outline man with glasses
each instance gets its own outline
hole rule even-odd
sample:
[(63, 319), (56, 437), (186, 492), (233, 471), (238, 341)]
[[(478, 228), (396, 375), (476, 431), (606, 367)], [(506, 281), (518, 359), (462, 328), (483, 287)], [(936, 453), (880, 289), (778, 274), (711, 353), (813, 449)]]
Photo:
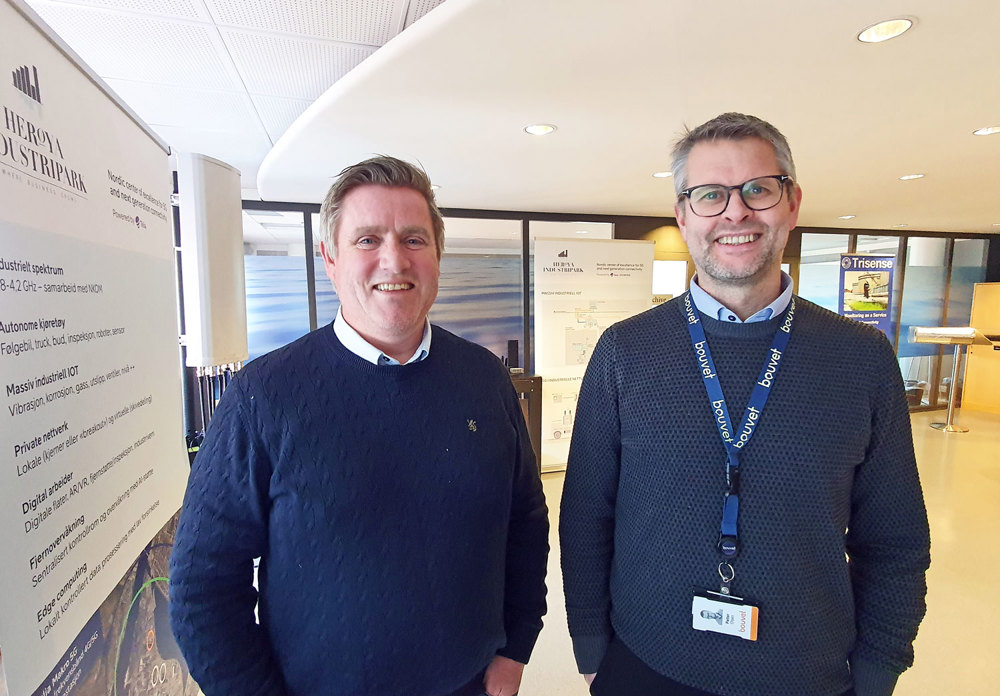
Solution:
[(595, 350), (580, 393), (561, 508), (560, 535), (568, 619), (578, 665), (596, 695), (887, 695), (913, 659), (912, 644), (925, 609), (925, 572), (929, 563), (929, 529), (914, 458), (905, 394), (893, 349), (880, 331), (836, 315), (792, 294), (791, 278), (781, 271), (781, 258), (802, 200), (787, 140), (771, 125), (753, 116), (726, 113), (686, 133), (674, 148), (675, 213), (697, 272), (688, 293), (607, 329)]

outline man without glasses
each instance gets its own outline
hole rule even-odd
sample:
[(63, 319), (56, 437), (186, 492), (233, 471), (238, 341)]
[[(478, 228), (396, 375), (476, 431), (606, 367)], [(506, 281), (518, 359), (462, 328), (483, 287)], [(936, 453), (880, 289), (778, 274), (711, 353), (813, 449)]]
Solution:
[(771, 125), (755, 117), (728, 112), (687, 133), (673, 150), (677, 221), (697, 271), (689, 293), (608, 329), (594, 351), (580, 394), (562, 502), (560, 531), (567, 614), (578, 666), (598, 696), (686, 694), (860, 696), (891, 694), (898, 675), (913, 662), (912, 643), (925, 609), (925, 572), (929, 563), (929, 531), (915, 462), (903, 385), (892, 347), (878, 330), (838, 316), (792, 294), (791, 278), (779, 269), (783, 251), (803, 199), (786, 139)]
[[(207, 696), (479, 696), (514, 696), (541, 625), (547, 549), (547, 511), (523, 417), (506, 369), (489, 352), (429, 323), (426, 316), (437, 294), (444, 225), (425, 173), (404, 161), (382, 156), (344, 169), (323, 204), (321, 256), (342, 304), (333, 323), (248, 364), (224, 394), (192, 470), (171, 561), (171, 624), (194, 677)], [(255, 620), (252, 563), (259, 556), (259, 623)]]

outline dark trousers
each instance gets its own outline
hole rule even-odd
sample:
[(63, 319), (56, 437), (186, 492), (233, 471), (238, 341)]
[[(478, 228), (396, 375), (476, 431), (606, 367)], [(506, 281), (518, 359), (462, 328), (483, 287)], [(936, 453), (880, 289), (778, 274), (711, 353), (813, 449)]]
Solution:
[(466, 684), (455, 691), (443, 696), (481, 696), (484, 694), (483, 681), (485, 674), (485, 669)]
[[(660, 674), (648, 666), (637, 657), (616, 637), (609, 646), (589, 692), (594, 696), (715, 696), (717, 695), (676, 682)], [(841, 696), (856, 696), (853, 688), (846, 692)]]

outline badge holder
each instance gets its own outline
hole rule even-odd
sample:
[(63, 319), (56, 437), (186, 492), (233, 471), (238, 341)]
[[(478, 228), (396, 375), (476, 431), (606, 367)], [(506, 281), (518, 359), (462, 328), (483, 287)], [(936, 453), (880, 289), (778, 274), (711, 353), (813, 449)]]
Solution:
[(724, 561), (719, 564), (718, 570), (721, 580), (719, 592), (709, 591), (695, 593), (692, 602), (692, 624), (694, 629), (736, 636), (746, 640), (757, 641), (759, 611), (757, 607), (746, 603), (742, 598), (731, 595), (731, 584), (735, 574), (733, 567), (729, 562)]

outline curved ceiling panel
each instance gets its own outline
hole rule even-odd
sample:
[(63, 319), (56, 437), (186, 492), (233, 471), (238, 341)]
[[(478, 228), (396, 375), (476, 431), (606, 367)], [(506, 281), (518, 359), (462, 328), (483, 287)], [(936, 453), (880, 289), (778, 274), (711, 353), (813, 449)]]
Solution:
[[(805, 193), (800, 225), (885, 229), (900, 224), (923, 230), (994, 232), (1000, 216), (992, 191), (1000, 190), (1000, 135), (977, 137), (971, 131), (1000, 122), (1000, 93), (993, 82), (1000, 66), (1000, 44), (990, 34), (1000, 23), (1000, 4), (987, 0), (912, 0), (906, 11), (918, 21), (910, 33), (884, 44), (861, 44), (855, 37), (862, 28), (889, 16), (866, 0), (810, 4), (807, 13), (799, 2), (701, 4), (668, 0), (566, 3), (553, 0), (448, 0), (338, 81), (300, 116), (263, 160), (257, 187), (266, 200), (318, 202), (341, 168), (379, 152), (421, 162), (440, 189), (439, 203), (448, 207), (554, 212), (671, 215), (674, 200), (672, 180), (652, 178), (652, 172), (668, 169), (671, 143), (684, 128), (730, 110), (754, 113), (776, 124), (790, 140)], [(526, 135), (524, 125), (554, 123), (559, 129), (544, 137)], [(917, 171), (926, 177), (903, 183), (898, 177)]]

